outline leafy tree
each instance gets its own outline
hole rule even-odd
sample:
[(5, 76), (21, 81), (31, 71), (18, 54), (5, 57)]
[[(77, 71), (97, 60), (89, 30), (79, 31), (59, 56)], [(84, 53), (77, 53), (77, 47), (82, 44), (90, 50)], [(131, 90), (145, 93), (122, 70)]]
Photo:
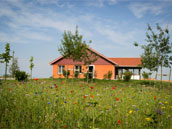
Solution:
[(0, 54), (0, 61), (1, 63), (5, 63), (5, 79), (6, 81), (7, 72), (8, 64), (12, 57), (11, 55), (10, 57), (10, 44), (8, 43), (6, 43), (5, 49), (5, 53)]
[(31, 76), (31, 80), (32, 78), (32, 70), (34, 66), (33, 60), (34, 60), (33, 56), (31, 56), (30, 60), (30, 64)]
[(14, 50), (13, 53), (13, 57), (11, 67), (10, 65), (9, 71), (12, 77), (15, 77), (16, 70), (17, 72), (19, 69), (18, 62), (17, 58), (14, 57)]
[[(85, 65), (91, 64), (92, 63), (96, 61), (98, 59), (95, 59), (96, 54), (94, 52), (90, 51), (88, 53), (88, 49), (89, 45), (85, 42), (87, 41), (83, 41), (83, 36), (81, 35), (79, 35), (78, 28), (76, 25), (76, 29), (75, 34), (73, 34), (69, 31), (67, 32), (65, 31), (63, 35), (63, 39), (61, 40), (61, 44), (58, 50), (63, 57), (67, 59), (73, 59), (74, 63), (75, 61), (79, 61), (81, 62), (83, 61)], [(67, 68), (68, 70), (68, 66), (67, 64)], [(91, 43), (91, 42), (92, 41), (88, 42)]]
[[(170, 43), (170, 37), (168, 27), (167, 27), (164, 29), (163, 29), (158, 25), (160, 24), (156, 24), (157, 33), (155, 33), (152, 29), (150, 25), (148, 25), (148, 28), (146, 34), (146, 40), (147, 44), (146, 45), (142, 45), (141, 47), (144, 51), (145, 52), (141, 55), (142, 61), (142, 63), (143, 67), (149, 69), (151, 71), (158, 71), (159, 66), (161, 69), (161, 82), (162, 80), (162, 67), (170, 67), (169, 61), (170, 57), (170, 55), (172, 52), (172, 43)], [(135, 46), (138, 46), (138, 43), (134, 43)]]

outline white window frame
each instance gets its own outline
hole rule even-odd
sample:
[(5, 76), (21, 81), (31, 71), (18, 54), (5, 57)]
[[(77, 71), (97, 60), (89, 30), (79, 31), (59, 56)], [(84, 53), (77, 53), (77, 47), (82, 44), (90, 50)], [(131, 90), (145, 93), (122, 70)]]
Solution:
[(65, 66), (63, 65), (58, 65), (58, 74), (63, 74), (63, 70), (65, 69)]
[[(74, 68), (75, 66), (74, 71), (78, 71), (81, 75), (82, 71), (82, 66), (80, 65), (75, 65)], [(78, 69), (75, 68), (78, 67)]]

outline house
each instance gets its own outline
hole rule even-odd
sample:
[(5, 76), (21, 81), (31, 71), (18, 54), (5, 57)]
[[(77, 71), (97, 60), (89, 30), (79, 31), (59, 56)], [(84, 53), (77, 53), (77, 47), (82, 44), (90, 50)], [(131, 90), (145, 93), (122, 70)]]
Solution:
[(132, 72), (132, 76), (131, 79), (141, 79), (141, 68), (142, 70), (141, 63), (141, 58), (109, 58), (99, 53), (93, 49), (92, 48), (88, 48), (88, 51), (90, 51), (94, 53), (98, 56), (98, 59), (93, 63), (87, 66), (84, 65), (84, 62), (75, 62), (71, 59), (66, 59), (62, 56), (61, 56), (49, 63), (49, 64), (53, 66), (53, 78), (64, 78), (63, 74), (63, 70), (67, 70), (67, 68), (70, 72), (70, 74), (69, 78), (75, 77), (73, 75), (73, 73), (76, 71), (80, 72), (79, 73), (79, 78), (84, 78), (84, 73), (86, 73), (88, 69), (89, 73), (92, 73), (93, 78), (99, 79), (103, 79), (105, 74), (107, 74), (109, 70), (110, 72), (111, 70), (112, 74), (111, 79), (118, 79), (119, 76), (123, 77), (122, 76), (125, 71), (128, 70)]

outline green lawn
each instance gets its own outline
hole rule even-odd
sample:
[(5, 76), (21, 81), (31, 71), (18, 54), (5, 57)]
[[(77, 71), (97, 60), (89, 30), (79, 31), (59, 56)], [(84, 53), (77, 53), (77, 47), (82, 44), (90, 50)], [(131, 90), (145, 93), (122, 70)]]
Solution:
[(152, 128), (167, 129), (172, 128), (172, 84), (167, 83), (163, 83), (160, 90), (160, 82), (156, 82), (154, 86), (152, 81), (150, 86), (149, 81), (133, 81), (129, 82), (119, 81), (97, 80), (88, 84), (81, 80), (68, 80), (67, 84), (64, 79), (44, 79), (40, 80), (30, 80), (26, 82), (8, 81), (1, 81), (0, 88), (0, 128), (21, 129), (21, 128), (32, 129), (36, 129), (40, 128), (47, 129), (65, 128), (70, 129), (90, 129), (94, 128), (101, 129), (128, 129), (145, 128), (147, 129)]

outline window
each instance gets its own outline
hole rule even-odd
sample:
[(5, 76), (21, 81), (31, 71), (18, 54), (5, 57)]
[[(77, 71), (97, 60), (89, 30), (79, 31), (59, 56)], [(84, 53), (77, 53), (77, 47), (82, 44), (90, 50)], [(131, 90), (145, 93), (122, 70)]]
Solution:
[(77, 72), (82, 73), (82, 66), (78, 65), (76, 66), (75, 67), (75, 71), (79, 71)]
[(58, 74), (63, 74), (63, 69), (64, 71), (65, 66), (58, 66)]

